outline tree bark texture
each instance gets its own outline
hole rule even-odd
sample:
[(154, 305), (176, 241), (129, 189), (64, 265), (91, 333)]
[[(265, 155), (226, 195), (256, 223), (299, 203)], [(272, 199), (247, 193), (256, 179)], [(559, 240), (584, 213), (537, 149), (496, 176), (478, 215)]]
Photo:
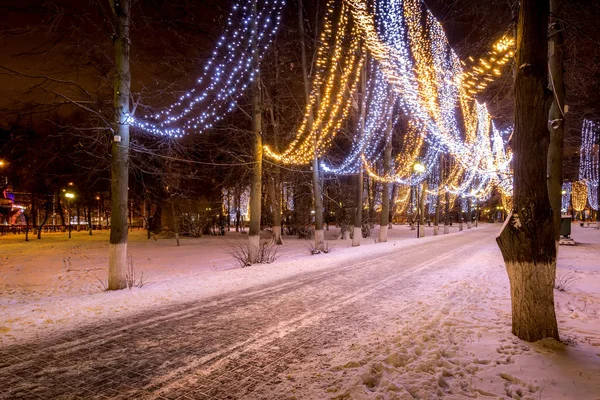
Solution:
[(360, 240), (362, 236), (362, 224), (363, 202), (363, 187), (364, 183), (363, 178), (362, 164), (359, 171), (359, 172), (356, 176), (356, 197), (355, 201), (356, 205), (355, 210), (355, 218), (353, 232), (352, 242), (352, 246), (360, 246)]
[(277, 245), (282, 245), (283, 243), (281, 235), (282, 230), (281, 223), (281, 194), (279, 181), (280, 179), (279, 172), (279, 168), (275, 166), (272, 176), (269, 180), (269, 195), (272, 209), (273, 235), (273, 243)]
[(434, 230), (433, 235), (436, 236), (439, 234), (439, 225), (440, 207), (440, 203), (439, 186), (438, 189), (438, 194), (436, 198), (435, 214), (434, 219)]
[(457, 201), (456, 201), (458, 209), (457, 217), (458, 219), (459, 231), (462, 231), (463, 229), (463, 217), (462, 202), (459, 195), (458, 197), (457, 195)]
[[(381, 210), (379, 236), (378, 238), (379, 242), (387, 242), (387, 238), (389, 219), (389, 207), (390, 201), (389, 184), (385, 179), (382, 185), (382, 206)], [(391, 166), (392, 146), (392, 142), (391, 140), (392, 136), (393, 122), (391, 118), (388, 121), (386, 131), (386, 145), (384, 150), (383, 171), (386, 177), (390, 174)]]
[(421, 185), (419, 201), (418, 208), (419, 206), (419, 230), (418, 234), (419, 238), (425, 237), (425, 200), (426, 198), (427, 184), (425, 180)]
[(173, 230), (175, 235), (176, 243), (177, 246), (180, 246), (179, 233), (179, 229), (178, 216), (175, 209), (175, 196), (172, 196), (170, 200), (171, 210), (173, 221)]
[(130, 139), (129, 128), (129, 106), (131, 75), (129, 63), (130, 57), (130, 38), (129, 34), (130, 20), (130, 0), (111, 0), (110, 3), (113, 14), (115, 31), (114, 47), (115, 51), (114, 112), (114, 138), (111, 149), (111, 226), (109, 252), (109, 259), (108, 290), (118, 290), (126, 288), (128, 224), (128, 199), (129, 143)]
[[(315, 138), (315, 144), (312, 166), (312, 175), (315, 219), (315, 248), (319, 250), (324, 250), (323, 214), (323, 209), (322, 188), (321, 179), (319, 171), (319, 163), (316, 144), (318, 140), (318, 133)], [(310, 83), (307, 57), (306, 52), (305, 34), (303, 12), (303, 0), (298, 0), (298, 16), (301, 45), (301, 57), (303, 72), (305, 96), (308, 105), (310, 101)], [(309, 130), (313, 128), (314, 117), (313, 110), (310, 110), (308, 125)]]
[(252, 5), (253, 9), (252, 30), (252, 50), (253, 54), (252, 69), (254, 73), (254, 78), (251, 83), (252, 125), (252, 129), (254, 137), (254, 162), (252, 172), (252, 178), (250, 200), (249, 244), (248, 251), (249, 263), (256, 264), (259, 251), (260, 241), (261, 205), (262, 183), (262, 161), (263, 155), (262, 132), (262, 121), (261, 92), (259, 62), (259, 58), (256, 34), (257, 34), (257, 4), (258, 0), (253, 0)]
[(397, 201), (399, 187), (398, 189), (398, 183), (394, 183), (392, 189), (391, 198), (390, 196), (389, 217), (389, 229), (393, 229), (393, 221), (396, 214), (397, 208), (396, 199)]
[(547, 1), (523, 0), (520, 7), (517, 34), (515, 92), (515, 124), (513, 138), (513, 151), (514, 187), (513, 210), (505, 221), (497, 242), (504, 258), (511, 287), (512, 317), (512, 332), (521, 339), (532, 342), (548, 337), (559, 340), (554, 304), (554, 287), (556, 268), (556, 243), (554, 239), (554, 226), (546, 182), (546, 163), (550, 138), (547, 125), (550, 97), (547, 89), (547, 34), (549, 6)]
[(472, 214), (471, 199), (470, 196), (467, 200), (467, 229), (471, 229), (472, 225)]
[[(563, 49), (564, 43), (563, 28), (561, 22), (556, 18), (550, 16), (548, 52), (548, 62), (552, 89), (554, 94), (549, 116), (550, 143), (548, 151), (547, 168), (548, 178), (547, 187), (553, 214), (556, 241), (560, 240), (561, 209), (562, 203), (563, 161), (565, 119), (564, 114), (565, 96), (564, 73), (564, 53)], [(563, 0), (550, 0), (550, 13), (556, 15), (560, 10)]]

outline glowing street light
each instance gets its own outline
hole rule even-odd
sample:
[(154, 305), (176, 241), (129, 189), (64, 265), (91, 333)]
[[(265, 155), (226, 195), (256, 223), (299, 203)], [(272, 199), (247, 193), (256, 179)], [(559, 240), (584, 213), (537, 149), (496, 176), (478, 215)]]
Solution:
[(416, 163), (413, 168), (415, 172), (422, 173), (425, 171), (425, 167), (424, 165), (420, 163)]
[(1, 160), (0, 161), (0, 168), (4, 167), (6, 165), (5, 161)]
[(67, 192), (66, 194), (65, 192), (65, 197), (67, 197), (67, 198), (72, 200), (75, 196), (73, 193)]

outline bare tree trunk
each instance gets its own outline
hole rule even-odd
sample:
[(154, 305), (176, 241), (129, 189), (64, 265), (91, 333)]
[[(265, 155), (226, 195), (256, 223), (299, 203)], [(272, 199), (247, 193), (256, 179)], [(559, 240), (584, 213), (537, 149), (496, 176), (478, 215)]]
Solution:
[(278, 184), (279, 178), (277, 175), (279, 171), (274, 171), (268, 182), (268, 187), (270, 200), (272, 209), (273, 231), (273, 243), (277, 245), (282, 245), (283, 243), (281, 236), (282, 229), (281, 224), (281, 210), (280, 191), (277, 190), (279, 186)]
[(29, 216), (27, 212), (24, 213), (25, 223), (25, 241), (28, 242), (29, 240), (29, 223), (31, 218)]
[[(436, 197), (435, 215), (434, 218), (434, 230), (433, 235), (436, 236), (439, 234), (439, 225), (440, 205), (440, 198), (439, 193)], [(438, 186), (438, 191), (439, 191), (439, 187)]]
[(421, 185), (420, 195), (418, 207), (419, 207), (419, 223), (418, 238), (425, 237), (425, 224), (424, 226), (425, 221), (424, 216), (425, 218), (425, 203), (427, 187), (427, 183), (424, 181)]
[(253, 9), (252, 32), (252, 47), (253, 57), (252, 68), (254, 75), (251, 85), (252, 107), (252, 127), (254, 138), (254, 163), (252, 173), (252, 180), (250, 198), (249, 246), (249, 263), (253, 264), (257, 262), (260, 242), (261, 204), (262, 180), (262, 159), (263, 155), (262, 134), (262, 121), (261, 92), (259, 62), (259, 58), (257, 42), (257, 4), (258, 0), (253, 0), (252, 5)]
[(108, 290), (117, 290), (126, 288), (127, 252), (128, 228), (127, 224), (128, 212), (128, 180), (129, 136), (129, 105), (131, 74), (129, 65), (130, 51), (130, 39), (129, 35), (130, 19), (130, 0), (111, 0), (110, 3), (114, 18), (115, 31), (114, 35), (115, 61), (116, 66), (114, 88), (114, 138), (111, 151), (111, 224), (109, 256)]
[(471, 197), (468, 197), (467, 200), (467, 229), (471, 229), (472, 225), (472, 216), (471, 201)]
[(554, 304), (554, 288), (556, 269), (556, 246), (553, 220), (546, 182), (546, 169), (549, 140), (547, 124), (550, 100), (547, 90), (547, 34), (549, 7), (547, 1), (523, 0), (520, 7), (517, 35), (515, 90), (515, 127), (513, 137), (513, 150), (514, 186), (513, 209), (506, 220), (497, 241), (505, 262), (511, 286), (512, 316), (512, 332), (521, 339), (532, 342), (548, 337), (559, 340)]
[(457, 196), (457, 200), (456, 202), (458, 207), (458, 211), (457, 215), (459, 226), (459, 231), (462, 231), (463, 229), (463, 218), (462, 201), (460, 197), (461, 196)]
[[(364, 177), (362, 161), (359, 161), (358, 172), (356, 182), (356, 206), (355, 221), (352, 239), (352, 246), (360, 246), (361, 236), (362, 238), (363, 208)], [(364, 132), (366, 113), (366, 63), (362, 66), (361, 77), (361, 89), (360, 94), (362, 97), (360, 104), (359, 137), (364, 137)]]
[(389, 229), (393, 229), (393, 220), (397, 210), (396, 200), (398, 195), (398, 184), (394, 182), (392, 189), (391, 197), (390, 197), (389, 218)]
[[(315, 146), (312, 167), (312, 173), (315, 219), (315, 248), (319, 250), (324, 250), (323, 212), (322, 185), (319, 170), (319, 163), (316, 145), (318, 140), (318, 133), (315, 138)], [(305, 96), (308, 105), (310, 101), (310, 88), (308, 66), (306, 51), (303, 11), (303, 0), (298, 0), (298, 15), (301, 49), (301, 56), (303, 72)], [(308, 125), (309, 130), (313, 129), (314, 117), (313, 111), (310, 110)]]
[(146, 208), (146, 212), (147, 216), (146, 219), (147, 239), (151, 239), (152, 224), (152, 220), (151, 209), (150, 201), (146, 200), (145, 204)]
[(240, 231), (240, 227), (241, 223), (240, 224), (241, 214), (241, 188), (237, 185), (234, 190), (234, 209), (236, 210), (235, 223), (235, 231), (238, 232)]
[(52, 205), (52, 200), (47, 200), (44, 209), (44, 218), (41, 223), (38, 224), (37, 237), (38, 240), (42, 239), (41, 238), (42, 231), (43, 227), (46, 223), (49, 217)]
[(173, 221), (173, 228), (175, 235), (176, 242), (177, 246), (180, 246), (179, 233), (179, 227), (177, 215), (175, 211), (175, 199), (173, 195), (170, 200), (171, 206), (171, 210)]
[(407, 207), (407, 219), (410, 226), (410, 230), (415, 230), (417, 202), (417, 198), (416, 194), (417, 192), (416, 185), (411, 185), (410, 190), (409, 199), (409, 203)]
[[(563, 48), (564, 44), (563, 27), (560, 21), (556, 18), (550, 17), (548, 52), (550, 77), (554, 96), (549, 115), (550, 127), (550, 143), (548, 151), (547, 170), (548, 178), (547, 185), (553, 216), (555, 231), (555, 240), (558, 241), (560, 237), (561, 211), (562, 199), (563, 161), (565, 117), (564, 113), (565, 97)], [(550, 15), (556, 15), (560, 10), (564, 0), (550, 0)]]
[(356, 176), (356, 205), (355, 218), (352, 241), (352, 246), (360, 246), (360, 243), (362, 235), (362, 224), (363, 202), (363, 187), (364, 183), (363, 178), (362, 164), (361, 164), (359, 172)]
[(80, 215), (81, 213), (79, 201), (76, 208), (77, 227), (76, 231), (79, 232), (80, 230), (80, 225), (81, 227), (80, 220)]
[(89, 236), (91, 236), (93, 235), (92, 228), (93, 230), (92, 217), (92, 201), (90, 200), (89, 204), (88, 202), (87, 212), (88, 228)]
[(322, 182), (319, 170), (319, 159), (315, 152), (313, 160), (312, 167), (313, 189), (315, 213), (315, 248), (322, 251), (324, 248), (323, 213)]
[[(385, 179), (382, 185), (382, 203), (379, 236), (379, 242), (387, 242), (387, 238), (389, 219), (389, 206), (390, 202), (389, 183)], [(384, 176), (387, 177), (390, 173), (391, 166), (392, 144), (391, 140), (392, 136), (393, 120), (389, 117), (386, 133), (386, 144), (384, 152), (384, 162), (383, 160)]]
[[(272, 229), (273, 233), (273, 243), (277, 245), (283, 245), (282, 236), (282, 217), (281, 170), (279, 165), (273, 165), (272, 168), (271, 179), (269, 179), (269, 193), (272, 209), (272, 219), (273, 225)], [(275, 150), (279, 152), (279, 145), (278, 141), (279, 135), (279, 113), (275, 117), (275, 107), (277, 107), (277, 101), (270, 101), (270, 117), (273, 128), (273, 138)], [(278, 54), (275, 49), (275, 86), (277, 87), (279, 80), (279, 69)]]

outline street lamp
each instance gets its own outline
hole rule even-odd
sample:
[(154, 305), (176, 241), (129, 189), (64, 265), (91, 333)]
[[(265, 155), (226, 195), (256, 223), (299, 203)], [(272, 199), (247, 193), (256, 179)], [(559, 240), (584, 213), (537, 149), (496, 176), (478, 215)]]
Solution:
[[(417, 238), (421, 238), (420, 227), (421, 209), (419, 191), (419, 186), (417, 183)], [(420, 163), (416, 163), (413, 167), (414, 171), (420, 174), (424, 172), (425, 171), (425, 167), (424, 165)]]
[(72, 227), (71, 224), (71, 214), (72, 202), (75, 196), (74, 194), (70, 192), (66, 192), (65, 195), (66, 199), (67, 197), (67, 201), (68, 221), (69, 221), (68, 228), (69, 238), (71, 238)]
[(1, 160), (0, 161), (0, 168), (4, 167), (5, 165), (5, 161)]

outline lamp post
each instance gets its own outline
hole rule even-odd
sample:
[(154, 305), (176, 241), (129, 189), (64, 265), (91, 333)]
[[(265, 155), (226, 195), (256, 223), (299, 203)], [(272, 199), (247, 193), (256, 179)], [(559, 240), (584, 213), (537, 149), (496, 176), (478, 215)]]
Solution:
[(73, 200), (75, 196), (74, 194), (70, 192), (66, 192), (65, 195), (67, 199), (68, 223), (69, 222), (68, 226), (68, 230), (69, 238), (71, 238), (71, 233), (72, 229), (71, 222), (71, 216), (72, 200)]
[[(420, 195), (422, 196), (423, 195), (419, 193), (419, 184), (417, 184), (417, 238), (420, 238), (422, 236), (421, 233), (420, 219), (421, 217), (421, 206)], [(424, 172), (425, 170), (425, 166), (420, 163), (416, 163), (413, 167), (414, 171), (420, 174)]]

